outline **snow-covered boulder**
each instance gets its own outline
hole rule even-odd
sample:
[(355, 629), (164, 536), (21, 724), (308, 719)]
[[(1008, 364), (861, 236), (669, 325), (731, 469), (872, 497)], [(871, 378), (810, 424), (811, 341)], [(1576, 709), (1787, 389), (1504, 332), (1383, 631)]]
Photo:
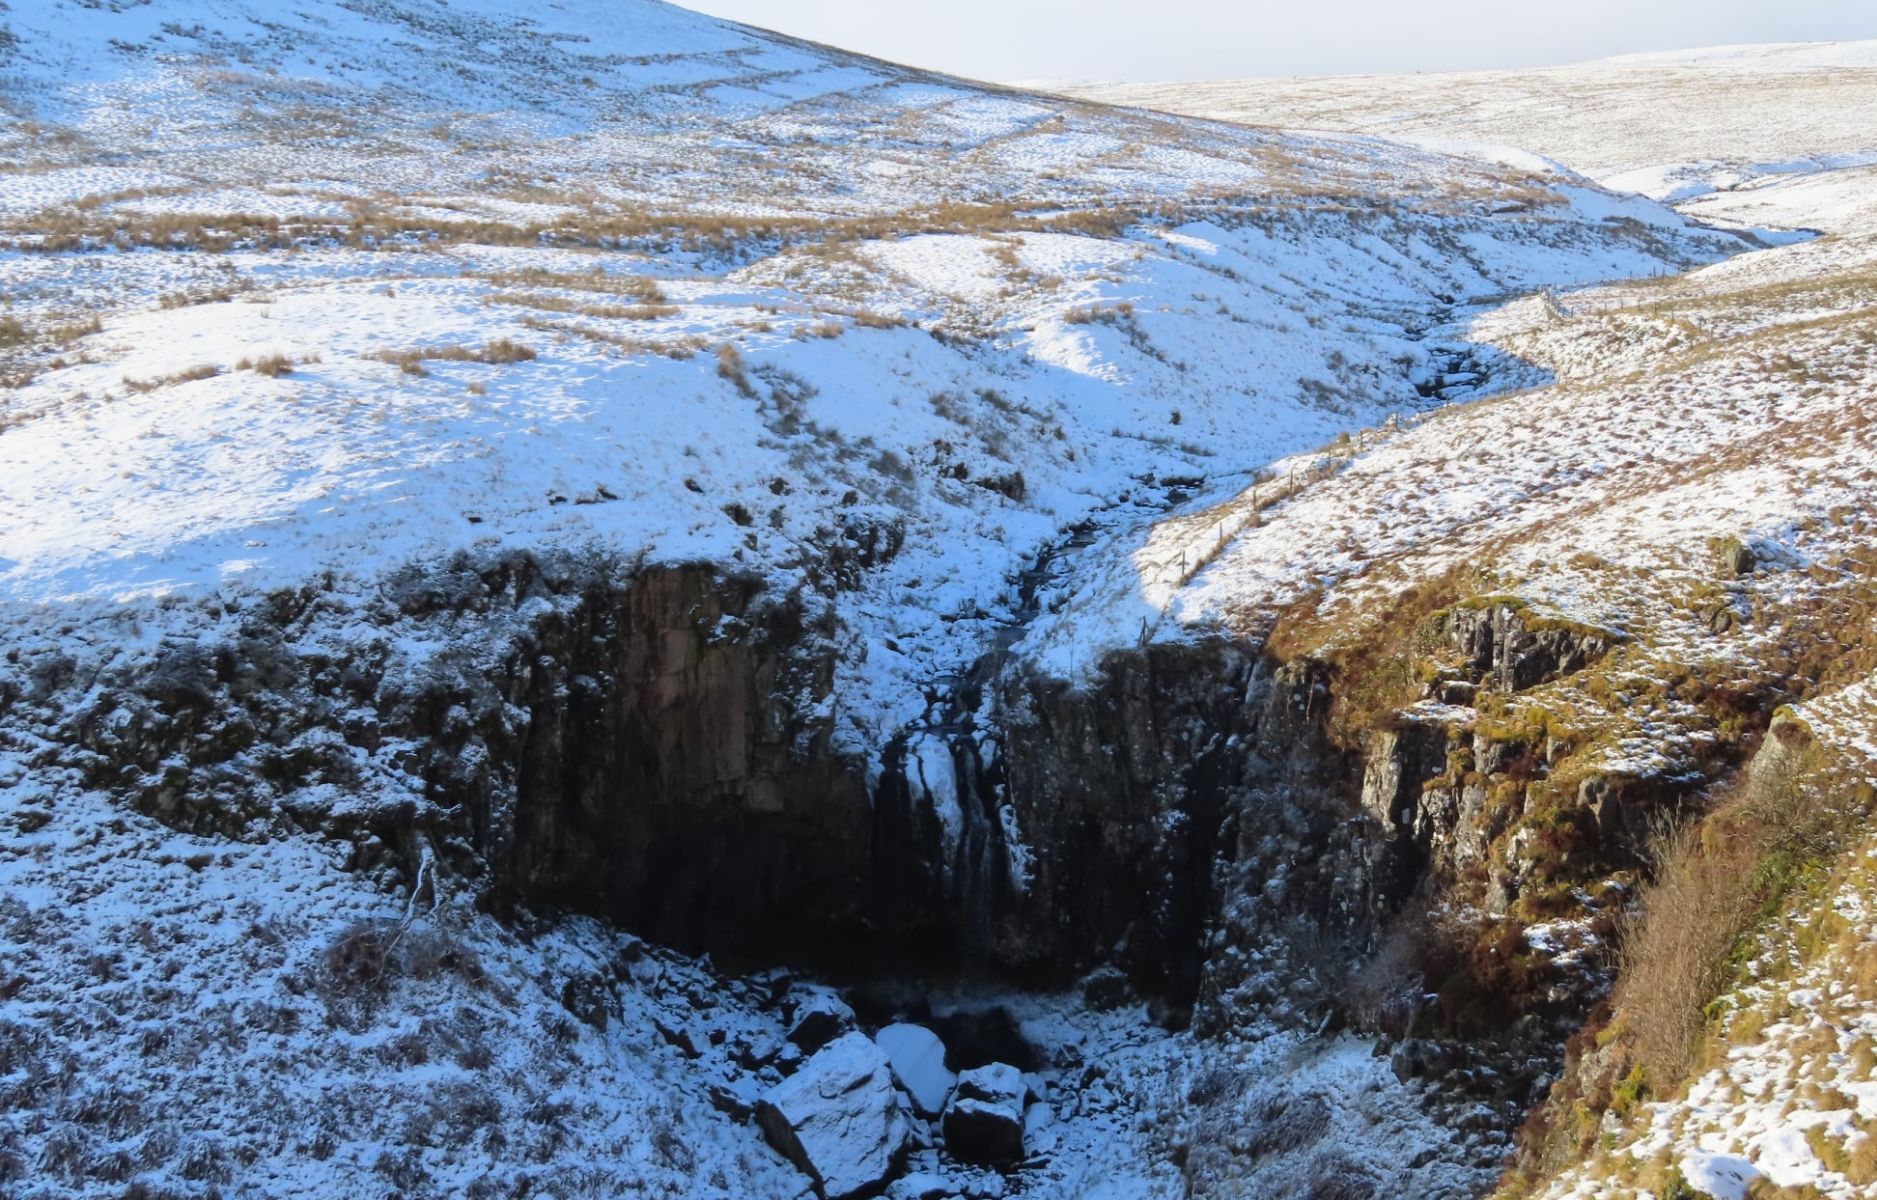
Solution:
[(938, 1035), (923, 1026), (912, 1024), (894, 1024), (882, 1028), (875, 1036), (876, 1043), (887, 1057), (894, 1077), (911, 1098), (914, 1108), (923, 1116), (934, 1117), (942, 1113), (958, 1078), (945, 1065), (946, 1049)]
[(958, 1194), (958, 1187), (954, 1181), (941, 1174), (920, 1171), (911, 1173), (894, 1182), (888, 1194), (891, 1200), (937, 1200)]
[(812, 985), (797, 989), (789, 1003), (790, 1021), (788, 1039), (811, 1054), (854, 1027), (855, 1020), (853, 1011), (833, 989)]
[(909, 1133), (884, 1052), (866, 1035), (854, 1031), (839, 1037), (810, 1058), (795, 1074), (769, 1091), (758, 1104), (757, 1120), (771, 1144), (812, 1178), (825, 1200), (841, 1200), (879, 1186), (890, 1177), (899, 1163)]
[(962, 1073), (944, 1116), (943, 1129), (947, 1151), (958, 1160), (977, 1163), (1004, 1163), (1022, 1158), (1024, 1151), (1024, 1109), (1028, 1089), (1021, 1070), (1007, 1064), (996, 1063)]

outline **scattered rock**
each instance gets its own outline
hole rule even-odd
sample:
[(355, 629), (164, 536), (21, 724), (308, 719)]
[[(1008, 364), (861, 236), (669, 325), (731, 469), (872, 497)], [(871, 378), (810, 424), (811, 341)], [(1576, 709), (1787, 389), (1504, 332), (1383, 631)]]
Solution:
[(645, 945), (641, 940), (630, 935), (622, 935), (613, 957), (612, 968), (615, 978), (623, 982), (633, 977), (633, 967), (645, 958)]
[(907, 1142), (908, 1126), (897, 1099), (887, 1058), (873, 1040), (858, 1032), (843, 1034), (809, 1059), (795, 1074), (769, 1091), (757, 1105), (757, 1120), (770, 1144), (811, 1177), (824, 1200), (842, 1200), (881, 1186), (897, 1168)]
[(958, 1078), (945, 1065), (946, 1048), (937, 1035), (923, 1026), (912, 1024), (895, 1024), (884, 1027), (876, 1034), (875, 1041), (887, 1058), (894, 1076), (910, 1097), (917, 1112), (929, 1117), (941, 1114)]
[(793, 985), (793, 976), (784, 968), (772, 968), (750, 977), (749, 981), (765, 998), (768, 1004), (780, 1004)]
[(772, 1033), (764, 1032), (738, 1039), (732, 1054), (733, 1060), (739, 1065), (749, 1070), (757, 1070), (778, 1060), (784, 1048), (782, 1039)]
[(1024, 1138), (1026, 1146), (1032, 1150), (1045, 1149), (1052, 1136), (1049, 1132), (1054, 1123), (1054, 1114), (1049, 1104), (1041, 1101), (1030, 1105), (1025, 1114), (1024, 1121)]
[(1417, 1078), (1436, 1078), (1455, 1068), (1453, 1053), (1442, 1044), (1418, 1039), (1402, 1041), (1391, 1053), (1391, 1067), (1396, 1077), (1404, 1083)]
[(1022, 1072), (1008, 1064), (996, 1063), (961, 1073), (950, 1104), (945, 1112), (943, 1126), (947, 1152), (960, 1161), (983, 1164), (1009, 1163), (1024, 1157), (1024, 1111), (1027, 1089)]
[(660, 1034), (668, 1043), (676, 1048), (687, 1058), (698, 1058), (701, 1052), (689, 1031), (682, 1023), (654, 1016), (654, 1026)]
[(855, 1017), (851, 1008), (831, 989), (823, 987), (807, 987), (796, 992), (791, 1001), (789, 1039), (807, 1053), (813, 1053), (854, 1027)]
[(607, 999), (608, 990), (604, 982), (596, 975), (582, 974), (568, 978), (562, 987), (560, 999), (564, 1008), (582, 1022), (598, 1030), (604, 1031), (608, 1023)]
[(1008, 1190), (1004, 1179), (995, 1173), (980, 1176), (967, 1182), (964, 1194), (971, 1200), (1002, 1200)]
[(713, 1108), (739, 1122), (748, 1120), (755, 1111), (754, 1086), (745, 1080), (734, 1080), (728, 1083), (711, 1083), (708, 1089), (708, 1095)]

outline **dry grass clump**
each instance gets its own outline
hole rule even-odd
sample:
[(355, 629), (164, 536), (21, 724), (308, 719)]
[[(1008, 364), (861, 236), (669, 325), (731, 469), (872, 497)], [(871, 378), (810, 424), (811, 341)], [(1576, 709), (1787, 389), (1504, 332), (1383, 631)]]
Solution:
[(166, 376), (150, 379), (140, 379), (125, 377), (122, 382), (128, 390), (135, 393), (146, 393), (168, 386), (207, 379), (217, 376), (221, 373), (220, 367), (210, 364), (201, 364)]
[(485, 277), (493, 285), (507, 289), (549, 289), (580, 291), (625, 297), (644, 305), (663, 305), (668, 299), (658, 281), (642, 276), (608, 273), (598, 269), (586, 273), (556, 272), (539, 268), (526, 269), (492, 274)]
[(582, 303), (566, 297), (537, 292), (527, 293), (503, 292), (488, 297), (488, 303), (516, 306), (604, 319), (655, 320), (675, 315), (682, 310), (678, 306), (663, 303), (611, 304)]
[(1645, 1079), (1659, 1095), (1687, 1075), (1704, 1025), (1703, 1008), (1733, 977), (1729, 956), (1752, 912), (1752, 876), (1761, 838), (1704, 837), (1718, 826), (1684, 826), (1658, 839), (1655, 850), (1662, 867), (1645, 895), (1643, 911), (1624, 943), (1618, 1002)]
[(1086, 305), (1073, 307), (1064, 313), (1063, 320), (1069, 325), (1083, 325), (1100, 323), (1114, 325), (1133, 317), (1134, 309), (1130, 303), (1123, 302), (1112, 306), (1104, 307)]
[(1753, 951), (1755, 928), (1777, 914), (1794, 890), (1823, 879), (1844, 825), (1833, 788), (1805, 772), (1815, 751), (1797, 725), (1776, 725), (1774, 736), (1788, 742), (1791, 765), (1748, 774), (1706, 819), (1665, 833), (1655, 844), (1656, 874), (1622, 943), (1615, 1008), (1633, 1055), (1656, 1095), (1673, 1094), (1695, 1065), (1711, 1002), (1739, 975)]
[(290, 373), (295, 365), (294, 360), (284, 354), (275, 352), (254, 360), (242, 359), (237, 365), (237, 369), (248, 369), (270, 378), (276, 378)]
[(725, 343), (717, 350), (717, 374), (734, 385), (739, 393), (746, 398), (756, 399), (757, 393), (749, 378), (746, 362), (738, 347), (732, 343)]
[[(584, 210), (548, 221), (517, 222), (468, 216), (442, 220), (400, 212), (395, 203), (355, 197), (345, 220), (283, 220), (272, 215), (245, 213), (138, 213), (97, 207), (77, 207), (9, 240), (16, 249), (52, 254), (107, 246), (181, 248), (217, 253), (237, 248), (284, 249), (307, 243), (343, 244), (356, 248), (434, 248), (462, 244), (682, 251), (731, 257), (759, 249), (837, 245), (922, 233), (947, 233), (983, 236), (1021, 232), (1053, 232), (1104, 238), (1118, 237), (1134, 224), (1172, 208), (1102, 208), (1053, 213), (1027, 211), (1012, 203), (940, 203), (929, 208), (865, 217), (756, 217), (693, 212)], [(659, 303), (663, 298), (647, 295), (642, 302)]]
[(22, 344), (27, 340), (28, 333), (24, 324), (13, 314), (0, 314), (0, 347), (10, 347)]
[(709, 340), (699, 334), (655, 341), (625, 335), (591, 326), (565, 322), (555, 322), (533, 317), (523, 317), (520, 322), (528, 328), (544, 332), (567, 335), (615, 349), (627, 355), (658, 355), (678, 361), (689, 360), (710, 345)]
[(489, 341), (480, 347), (453, 345), (418, 347), (400, 351), (381, 351), (368, 354), (367, 358), (398, 366), (403, 373), (418, 377), (428, 376), (425, 361), (477, 362), (494, 365), (509, 364), (533, 360), (539, 356), (532, 348), (508, 338), (497, 338)]
[(15, 234), (10, 241), (12, 249), (53, 254), (112, 245), (124, 249), (136, 247), (183, 248), (218, 253), (242, 246), (275, 249), (290, 246), (294, 234), (276, 217), (258, 214), (224, 213), (130, 213), (97, 210), (75, 206), (67, 212), (37, 219), (29, 233)]
[(52, 327), (46, 334), (47, 340), (60, 345), (64, 345), (83, 337), (101, 332), (102, 328), (101, 318), (94, 314), (80, 320)]
[(449, 974), (473, 986), (490, 986), (503, 995), (507, 991), (488, 977), (474, 951), (443, 931), (387, 920), (367, 920), (353, 924), (288, 983), (290, 990), (310, 994), (324, 1002), (328, 1025), (357, 1033), (370, 1026), (382, 1001), (400, 980), (424, 981)]
[(227, 286), (199, 291), (178, 291), (166, 293), (159, 297), (159, 308), (169, 310), (205, 304), (226, 302), (233, 299), (237, 290)]
[[(1844, 1176), (1854, 1185), (1865, 1187), (1877, 1182), (1877, 1133), (1872, 1132), (1877, 1126), (1861, 1129), (1848, 1139), (1840, 1141), (1821, 1126), (1811, 1126), (1805, 1135), (1808, 1146), (1827, 1170)], [(1840, 1103), (1833, 1107), (1848, 1107), (1855, 1111), (1857, 1105), (1847, 1097), (1840, 1097)]]
[(1764, 1176), (1754, 1179), (1747, 1191), (1748, 1200), (1828, 1200), (1827, 1194), (1808, 1184), (1801, 1184), (1783, 1187), (1777, 1185)]
[(507, 338), (498, 338), (487, 342), (478, 357), (478, 361), (491, 364), (508, 364), (534, 360), (537, 356), (536, 352), (527, 346)]

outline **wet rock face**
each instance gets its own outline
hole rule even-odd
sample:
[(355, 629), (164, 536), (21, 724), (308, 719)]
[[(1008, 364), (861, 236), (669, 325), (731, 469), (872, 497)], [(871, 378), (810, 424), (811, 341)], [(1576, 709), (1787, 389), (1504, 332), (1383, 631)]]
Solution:
[[(1382, 925), (1423, 880), (1483, 870), (1508, 903), (1522, 884), (1518, 859), (1485, 861), (1504, 812), (1484, 802), (1492, 779), (1542, 763), (1546, 748), (1494, 742), (1437, 717), (1403, 721), (1352, 749), (1329, 737), (1335, 676), (1320, 662), (1276, 663), (1256, 645), (1225, 639), (1139, 647), (1110, 656), (1093, 682), (1075, 690), (991, 653), (875, 765), (834, 752), (827, 706), (835, 670), (827, 630), (807, 627), (804, 603), (708, 567), (544, 563), (519, 555), (486, 564), (453, 563), (386, 586), (386, 630), (425, 632), (452, 649), (428, 672), (390, 672), (382, 650), (323, 658), (294, 639), (314, 595), (281, 596), (230, 646), (166, 646), (144, 678), (77, 724), (87, 749), (152, 812), (183, 827), (241, 830), (253, 815), (227, 799), (258, 772), (346, 787), (357, 754), (395, 753), (413, 801), (367, 812), (288, 810), (288, 818), (409, 866), (423, 840), (458, 878), (476, 880), (497, 912), (524, 907), (591, 911), (672, 946), (765, 964), (790, 961), (945, 970), (963, 963), (1065, 982), (1099, 969), (1095, 990), (1150, 999), (1164, 1023), (1217, 1030), (1321, 1024), (1349, 967), (1373, 954)], [(1485, 689), (1530, 687), (1608, 651), (1608, 634), (1530, 622), (1512, 605), (1452, 609), (1437, 630), (1466, 677), (1438, 681), (1449, 704)], [(1583, 808), (1614, 845), (1634, 833), (1645, 784), (1602, 776), (1584, 781)], [(800, 1031), (802, 1053), (848, 1028), (839, 1019)]]
[[(1466, 718), (1412, 710), (1398, 715), (1395, 728), (1375, 731), (1365, 747), (1361, 807), (1380, 827), (1399, 873), (1449, 881), (1470, 871), (1486, 875), (1486, 907), (1503, 912), (1520, 893), (1535, 863), (1518, 853), (1496, 857), (1491, 849), (1518, 813), (1517, 797), (1531, 780), (1547, 778), (1560, 746), (1496, 739), (1474, 731)], [(1470, 706), (1480, 692), (1521, 692), (1586, 669), (1614, 648), (1616, 635), (1594, 629), (1536, 620), (1513, 604), (1455, 608), (1444, 614), (1435, 630), (1460, 657), (1461, 680), (1443, 677), (1431, 686), (1428, 699)], [(1687, 781), (1599, 771), (1578, 781), (1576, 800), (1592, 843), (1576, 853), (1593, 855), (1609, 869), (1639, 865), (1650, 834), (1652, 813), (1688, 789)], [(1494, 786), (1503, 785), (1500, 803), (1488, 803)], [(1583, 865), (1559, 859), (1549, 865), (1569, 868)]]
[(1446, 728), (1430, 723), (1408, 722), (1395, 729), (1376, 732), (1371, 743), (1364, 766), (1360, 804), (1369, 817), (1392, 835), (1411, 831), (1418, 816), (1419, 803), (1424, 787), (1446, 769), (1450, 737)]
[[(168, 644), (126, 677), (105, 679), (89, 709), (71, 720), (74, 755), (97, 785), (120, 789), (143, 811), (178, 828), (233, 837), (311, 829), (357, 846), (356, 865), (415, 868), (420, 842), (434, 849), (452, 877), (473, 882), (498, 914), (520, 906), (593, 912), (677, 948), (783, 960), (809, 948), (850, 944), (863, 923), (874, 824), (864, 765), (830, 749), (830, 717), (811, 706), (830, 692), (834, 658), (796, 599), (708, 566), (658, 566), (570, 556), (548, 561), (521, 553), (487, 561), (460, 558), (388, 579), (370, 607), (321, 613), (342, 603), (309, 588), (248, 604), (213, 642)], [(346, 623), (342, 655), (306, 633)], [(399, 653), (400, 642), (428, 647), (422, 656)]]
[[(976, 724), (934, 728), (890, 750), (870, 790), (868, 765), (834, 752), (826, 707), (835, 667), (823, 631), (805, 627), (800, 604), (708, 567), (542, 562), (522, 554), (487, 563), (456, 561), (388, 583), (380, 625), (449, 648), (420, 671), (394, 670), (392, 653), (368, 646), (342, 660), (317, 656), (295, 638), (318, 595), (282, 596), (240, 645), (170, 648), (129, 697), (79, 723), (98, 761), (154, 815), (181, 827), (239, 835), (256, 819), (318, 830), (360, 846), (361, 862), (414, 864), (419, 841), (432, 846), (456, 878), (475, 880), (497, 913), (522, 907), (593, 912), (667, 945), (758, 962), (819, 961), (847, 952), (862, 966), (894, 959), (914, 969), (968, 963), (1067, 979), (1113, 960), (1143, 994), (1190, 1001), (1202, 971), (1201, 932), (1215, 907), (1214, 866), (1229, 842), (1255, 708), (1245, 700), (1256, 657), (1231, 643), (1145, 648), (1118, 658), (1093, 690), (1073, 691), (1021, 671), (987, 671), (957, 706), (978, 712)], [(357, 754), (394, 755), (409, 803), (304, 808), (295, 781), (315, 778), (345, 793)], [(273, 797), (254, 787), (253, 746), (282, 782)]]
[(787, 697), (825, 693), (832, 663), (809, 645), (791, 604), (765, 595), (755, 582), (724, 579), (701, 567), (647, 570), (614, 588), (601, 588), (542, 617), (478, 690), (443, 689), (410, 697), (401, 707), (431, 748), (431, 797), (470, 827), (464, 832), (493, 872), (496, 898), (602, 913), (647, 936), (680, 948), (775, 954), (854, 923), (867, 861), (871, 809), (857, 765), (829, 750), (826, 720), (794, 711)]
[(1230, 797), (1216, 872), (1214, 922), (1194, 1019), (1201, 1034), (1261, 1025), (1292, 1025), (1320, 1023), (1343, 971), (1372, 951), (1377, 928), (1415, 885), (1417, 863), (1390, 838), (1388, 825), (1358, 803), (1362, 761), (1332, 743), (1327, 733), (1331, 680), (1317, 663), (1277, 664), (1263, 659), (1246, 681), (1238, 776)]
[[(962, 963), (1068, 981), (1100, 966), (1114, 966), (1175, 1025), (1182, 1022), (1206, 968), (1205, 927), (1234, 896), (1257, 889), (1264, 913), (1348, 922), (1374, 910), (1366, 833), (1348, 828), (1347, 762), (1319, 736), (1328, 696), (1321, 679), (1285, 676), (1252, 649), (1229, 641), (1142, 647), (1114, 657), (1092, 688), (1072, 690), (990, 654), (945, 713), (871, 766), (834, 751), (827, 706), (835, 667), (825, 630), (806, 627), (802, 603), (708, 567), (541, 561), (522, 554), (488, 562), (454, 561), (386, 584), (382, 627), (449, 647), (421, 670), (394, 669), (395, 655), (370, 646), (342, 660), (320, 658), (295, 639), (317, 595), (283, 597), (240, 646), (172, 648), (149, 674), (130, 714), (101, 710), (86, 727), (100, 758), (139, 792), (143, 808), (181, 827), (241, 832), (257, 815), (353, 841), (365, 862), (414, 864), (419, 841), (432, 846), (455, 878), (475, 880), (492, 908), (593, 912), (667, 945), (760, 964), (793, 961), (943, 970)], [(408, 804), (300, 809), (293, 782), (314, 777), (344, 793), (358, 753), (395, 756)], [(282, 787), (249, 810), (229, 779), (253, 779), (248, 746), (263, 747)]]
[(1196, 646), (1153, 646), (1112, 659), (1098, 684), (1073, 692), (1058, 682), (1017, 675), (1005, 680), (1002, 711), (1011, 835), (1021, 867), (992, 935), (997, 959), (1016, 966), (1066, 964), (1083, 970), (1113, 959), (1146, 993), (1191, 999), (1202, 967), (1200, 935), (1214, 903), (1212, 877), (1230, 792), (1240, 783), (1246, 716), (1244, 693), (1254, 660), (1233, 644), (1219, 642)]

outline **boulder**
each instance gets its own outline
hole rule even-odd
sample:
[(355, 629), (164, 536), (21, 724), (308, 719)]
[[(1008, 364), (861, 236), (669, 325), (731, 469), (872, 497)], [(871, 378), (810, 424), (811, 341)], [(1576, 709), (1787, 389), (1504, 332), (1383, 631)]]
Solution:
[(1718, 548), (1718, 555), (1721, 567), (1724, 573), (1731, 577), (1742, 578), (1753, 574), (1759, 565), (1758, 558), (1753, 548), (1735, 538), (1723, 539)]
[(790, 1023), (788, 1033), (789, 1040), (810, 1054), (819, 1049), (854, 1027), (854, 1012), (832, 989), (818, 986), (799, 988), (791, 998), (789, 1005)]
[(1111, 965), (1103, 965), (1092, 972), (1082, 981), (1082, 992), (1085, 1003), (1094, 1011), (1103, 1012), (1112, 1011), (1123, 1007), (1133, 1000), (1133, 992), (1128, 976), (1118, 968)]
[(916, 1111), (928, 1118), (942, 1114), (957, 1077), (945, 1066), (946, 1050), (938, 1035), (923, 1026), (912, 1024), (894, 1024), (883, 1028), (875, 1035), (875, 1041), (887, 1058), (894, 1077), (909, 1096)]
[(956, 1189), (951, 1181), (944, 1176), (928, 1172), (914, 1172), (895, 1182), (889, 1194), (892, 1200), (939, 1200), (956, 1194)]
[(757, 1121), (771, 1145), (811, 1177), (824, 1200), (840, 1200), (878, 1188), (896, 1171), (906, 1145), (909, 1127), (900, 1107), (886, 1056), (868, 1036), (855, 1032), (837, 1038), (806, 1061), (796, 1073), (767, 1092), (757, 1105)]
[(1022, 1072), (1009, 1064), (996, 1063), (962, 1073), (942, 1120), (946, 1149), (958, 1161), (982, 1164), (1000, 1164), (1020, 1160), (1024, 1153), (1024, 1113), (1027, 1088)]

